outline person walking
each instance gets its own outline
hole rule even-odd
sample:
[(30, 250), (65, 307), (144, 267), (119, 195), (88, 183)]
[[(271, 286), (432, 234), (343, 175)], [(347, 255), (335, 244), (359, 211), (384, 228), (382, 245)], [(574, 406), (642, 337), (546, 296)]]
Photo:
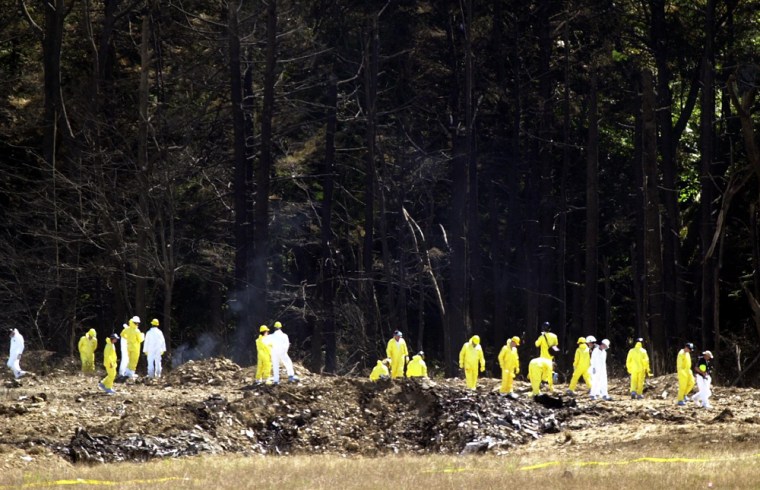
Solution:
[(552, 391), (551, 385), (549, 383), (553, 373), (552, 361), (543, 357), (538, 357), (531, 360), (529, 364), (528, 378), (531, 384), (532, 391), (532, 395), (535, 396), (539, 395), (542, 382), (546, 383), (550, 391)]
[(420, 351), (413, 356), (412, 360), (408, 363), (407, 368), (407, 377), (411, 378), (428, 377), (428, 373), (426, 364), (424, 360), (424, 351)]
[(698, 391), (694, 396), (694, 400), (697, 405), (702, 408), (708, 409), (712, 408), (709, 399), (711, 395), (711, 382), (712, 364), (713, 356), (710, 350), (705, 350), (697, 359), (695, 373), (696, 384)]
[(98, 387), (104, 391), (107, 395), (112, 395), (116, 392), (113, 388), (114, 381), (117, 373), (117, 356), (115, 346), (116, 342), (118, 342), (120, 338), (118, 334), (113, 333), (106, 340), (103, 357), (103, 363), (106, 370), (106, 376), (99, 382)]
[(89, 329), (87, 333), (81, 337), (78, 343), (78, 350), (80, 355), (81, 365), (81, 369), (83, 373), (95, 373), (95, 351), (98, 343), (95, 329)]
[(459, 368), (464, 369), (467, 389), (475, 390), (477, 386), (478, 374), (478, 365), (481, 373), (485, 371), (485, 363), (483, 351), (480, 342), (480, 337), (474, 334), (469, 341), (463, 344), (459, 354)]
[(256, 341), (257, 358), (256, 384), (268, 383), (272, 370), (271, 353), (270, 346), (266, 338), (269, 332), (269, 328), (265, 325), (261, 325), (259, 330), (260, 334)]
[(142, 350), (146, 354), (148, 367), (147, 368), (147, 374), (149, 378), (157, 378), (161, 377), (162, 371), (162, 356), (166, 350), (165, 337), (159, 327), (159, 320), (154, 318), (151, 322), (151, 328), (146, 332)]
[(500, 393), (506, 396), (515, 397), (513, 390), (513, 381), (519, 372), (519, 357), (517, 348), (520, 344), (520, 337), (514, 336), (508, 340), (501, 350), (498, 357), (499, 364), (502, 372), (502, 382), (500, 388)]
[(568, 387), (567, 394), (573, 396), (579, 381), (582, 377), (590, 391), (592, 385), (591, 381), (590, 364), (591, 366), (590, 355), (590, 350), (585, 337), (580, 337), (577, 341), (578, 346), (575, 353), (573, 365), (574, 370)]
[(692, 364), (691, 353), (694, 348), (694, 344), (688, 341), (678, 353), (677, 358), (678, 391), (677, 400), (677, 406), (685, 406), (685, 401), (689, 400), (688, 394), (692, 391), (696, 383), (694, 377), (692, 370)]
[(6, 365), (10, 368), (14, 375), (15, 379), (18, 379), (28, 374), (20, 368), (20, 359), (25, 347), (24, 338), (16, 328), (11, 328), (9, 332), (10, 341), (9, 358)]
[(390, 370), (392, 379), (404, 377), (405, 367), (408, 360), (408, 351), (406, 342), (403, 338), (403, 334), (399, 330), (395, 330), (393, 336), (388, 342), (386, 348), (386, 356), (391, 359), (391, 363)]
[(608, 393), (608, 385), (606, 361), (607, 355), (607, 351), (611, 342), (607, 339), (603, 339), (596, 349), (592, 351), (590, 364), (592, 376), (591, 382), (590, 397), (593, 400), (600, 399), (608, 401), (612, 400)]
[(280, 363), (284, 364), (289, 382), (295, 382), (299, 380), (295, 375), (293, 364), (289, 356), (288, 352), (290, 344), (288, 335), (283, 332), (281, 322), (277, 321), (274, 324), (274, 332), (266, 337), (270, 347), (272, 368), (273, 370), (273, 384), (279, 384), (280, 376)]
[(627, 357), (626, 366), (627, 370), (631, 377), (630, 386), (631, 399), (643, 399), (644, 383), (646, 375), (652, 376), (648, 354), (646, 350), (643, 346), (644, 338), (637, 338), (634, 347), (629, 350)]

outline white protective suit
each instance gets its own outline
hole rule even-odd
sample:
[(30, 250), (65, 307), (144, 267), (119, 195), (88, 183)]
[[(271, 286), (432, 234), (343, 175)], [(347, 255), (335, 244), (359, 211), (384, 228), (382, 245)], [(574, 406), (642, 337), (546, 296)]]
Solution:
[(592, 399), (598, 398), (609, 399), (608, 390), (608, 386), (606, 360), (607, 354), (606, 350), (598, 346), (591, 353), (590, 369), (591, 373), (591, 386), (590, 395)]
[(273, 381), (275, 384), (279, 383), (280, 373), (280, 361), (284, 366), (290, 381), (296, 380), (292, 361), (287, 353), (290, 345), (288, 335), (283, 332), (281, 328), (275, 328), (273, 333), (265, 337), (265, 341), (270, 346), (273, 374)]
[(698, 391), (694, 396), (694, 400), (698, 406), (706, 408), (712, 408), (712, 406), (709, 402), (709, 398), (710, 398), (712, 394), (711, 389), (711, 376), (708, 374), (704, 376), (698, 375), (695, 376), (696, 384)]
[[(128, 348), (128, 344), (127, 339), (122, 336), (120, 340), (120, 345), (121, 359), (118, 372), (118, 376), (125, 376), (128, 369), (129, 359)], [(128, 328), (127, 324), (123, 324), (123, 329)]]
[(148, 377), (160, 377), (162, 372), (161, 357), (166, 350), (165, 338), (161, 330), (158, 327), (154, 326), (146, 333), (143, 345), (143, 352), (147, 355), (148, 371)]
[(13, 329), (10, 341), (10, 346), (9, 357), (7, 365), (12, 371), (16, 379), (20, 378), (26, 374), (20, 367), (20, 357), (24, 350), (24, 339), (17, 329)]

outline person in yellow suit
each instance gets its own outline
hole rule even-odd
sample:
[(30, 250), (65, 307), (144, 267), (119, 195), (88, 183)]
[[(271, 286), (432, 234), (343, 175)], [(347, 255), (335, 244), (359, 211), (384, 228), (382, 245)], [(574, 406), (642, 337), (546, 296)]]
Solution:
[(390, 378), (390, 372), (388, 368), (391, 362), (390, 359), (385, 359), (381, 360), (378, 360), (376, 365), (373, 369), (369, 377), (371, 381), (375, 382), (379, 380), (386, 380)]
[[(534, 345), (540, 349), (539, 357), (553, 361), (555, 355), (559, 353), (558, 340), (558, 336), (551, 331), (551, 326), (549, 322), (544, 322), (542, 325), (542, 329), (541, 333)], [(549, 362), (552, 370), (548, 381), (550, 389), (553, 391), (553, 362)]]
[(506, 396), (515, 397), (513, 390), (513, 380), (520, 371), (519, 366), (519, 357), (517, 348), (520, 344), (520, 338), (516, 336), (509, 339), (501, 350), (498, 356), (498, 360), (502, 373), (502, 381), (500, 389), (500, 393)]
[(469, 341), (463, 344), (459, 354), (459, 367), (464, 370), (465, 374), (467, 388), (474, 390), (476, 389), (478, 377), (478, 365), (481, 373), (485, 371), (485, 363), (483, 351), (480, 345), (480, 337), (474, 334)]
[(387, 342), (386, 353), (387, 357), (391, 359), (391, 363), (390, 370), (392, 379), (404, 377), (405, 367), (408, 360), (408, 349), (402, 333), (398, 329), (394, 333), (392, 338)]
[(269, 332), (267, 325), (261, 325), (259, 329), (260, 334), (256, 341), (257, 357), (256, 384), (261, 384), (269, 381), (270, 376), (272, 373), (272, 368), (271, 353), (269, 344), (265, 339)]
[(689, 399), (688, 395), (693, 389), (696, 383), (692, 370), (692, 366), (691, 353), (694, 348), (693, 343), (687, 342), (677, 355), (677, 371), (679, 388), (678, 391), (677, 406), (685, 406), (685, 401)]
[(119, 334), (113, 333), (106, 341), (104, 352), (103, 362), (107, 374), (98, 385), (107, 394), (112, 395), (116, 392), (113, 389), (113, 385), (117, 371), (117, 357), (115, 345), (119, 340)]
[(647, 375), (652, 376), (648, 354), (646, 350), (643, 346), (644, 338), (637, 338), (634, 347), (630, 349), (627, 358), (626, 365), (627, 371), (631, 377), (630, 390), (632, 399), (643, 399), (644, 382)]
[(90, 329), (87, 333), (81, 337), (78, 343), (78, 348), (82, 365), (82, 373), (95, 373), (95, 352), (97, 345), (96, 331), (94, 329)]
[(551, 360), (542, 357), (538, 357), (531, 360), (529, 364), (529, 368), (528, 377), (530, 381), (532, 389), (532, 395), (534, 396), (539, 395), (540, 391), (541, 382), (546, 382), (549, 386), (551, 392), (552, 388), (551, 381), (553, 369)]
[(129, 361), (125, 374), (126, 377), (131, 378), (135, 377), (140, 354), (140, 346), (144, 339), (144, 335), (139, 329), (140, 320), (139, 316), (133, 316), (128, 323), (128, 327), (122, 332), (127, 341), (127, 349)]
[(549, 322), (544, 322), (542, 325), (542, 329), (541, 334), (536, 341), (534, 345), (540, 349), (539, 357), (545, 358), (550, 360), (554, 360), (554, 355), (559, 352), (557, 335), (551, 332), (551, 326)]
[(573, 365), (574, 371), (566, 393), (572, 397), (579, 381), (582, 377), (589, 390), (591, 387), (590, 360), (590, 350), (585, 337), (579, 337), (577, 342), (578, 346), (576, 350)]
[(411, 378), (416, 377), (428, 377), (428, 373), (426, 364), (424, 360), (424, 351), (419, 351), (412, 359), (407, 366), (407, 377)]

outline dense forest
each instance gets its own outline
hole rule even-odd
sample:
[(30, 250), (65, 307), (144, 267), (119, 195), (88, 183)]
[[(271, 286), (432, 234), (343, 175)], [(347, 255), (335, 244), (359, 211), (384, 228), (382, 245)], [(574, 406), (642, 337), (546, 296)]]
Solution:
[(523, 362), (534, 356), (533, 344), (544, 321), (550, 321), (561, 342), (560, 368), (568, 369), (577, 337), (588, 334), (611, 338), (613, 362), (621, 363), (634, 337), (645, 337), (656, 371), (672, 371), (676, 352), (687, 339), (716, 353), (722, 375), (728, 382), (749, 383), (760, 370), (760, 163), (758, 102), (760, 23), (758, 0), (562, 0), (381, 0), (48, 0), (0, 0), (0, 317), (3, 325), (20, 328), (30, 346), (70, 354), (79, 336), (92, 326), (104, 337), (134, 315), (159, 319), (176, 361), (199, 355), (227, 355), (244, 364), (254, 361), (257, 326), (282, 321), (300, 360), (317, 372), (358, 372), (381, 356), (392, 330), (402, 329), (412, 350), (424, 349), (437, 371), (455, 375), (459, 347), (473, 334), (480, 334), (490, 363), (509, 335), (524, 336)]

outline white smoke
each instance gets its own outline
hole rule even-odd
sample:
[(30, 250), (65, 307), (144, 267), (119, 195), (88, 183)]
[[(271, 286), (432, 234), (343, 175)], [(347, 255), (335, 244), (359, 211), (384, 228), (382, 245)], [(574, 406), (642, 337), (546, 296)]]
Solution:
[(216, 356), (220, 353), (221, 342), (214, 334), (204, 333), (199, 336), (195, 345), (184, 344), (175, 349), (172, 354), (172, 367), (175, 368), (191, 360), (194, 361)]

